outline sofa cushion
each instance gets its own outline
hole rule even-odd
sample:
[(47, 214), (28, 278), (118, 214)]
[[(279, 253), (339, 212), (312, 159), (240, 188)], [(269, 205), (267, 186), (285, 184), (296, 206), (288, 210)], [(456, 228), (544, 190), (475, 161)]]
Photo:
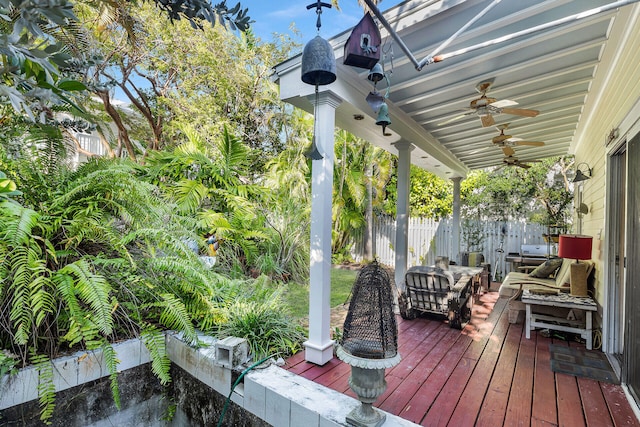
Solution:
[(507, 274), (499, 289), (499, 293), (501, 297), (511, 297), (525, 289), (553, 289), (560, 290), (569, 287), (570, 275), (570, 265), (574, 260), (564, 258), (561, 266), (554, 278), (541, 278), (531, 277), (529, 274), (520, 272), (511, 272)]
[(503, 281), (499, 289), (499, 295), (502, 297), (512, 297), (522, 289), (529, 289), (533, 287), (552, 288), (556, 288), (556, 280), (549, 278), (533, 278), (526, 273), (518, 272), (509, 272)]
[(539, 278), (548, 278), (560, 268), (563, 262), (563, 258), (553, 258), (549, 259), (534, 269), (529, 275), (530, 277)]

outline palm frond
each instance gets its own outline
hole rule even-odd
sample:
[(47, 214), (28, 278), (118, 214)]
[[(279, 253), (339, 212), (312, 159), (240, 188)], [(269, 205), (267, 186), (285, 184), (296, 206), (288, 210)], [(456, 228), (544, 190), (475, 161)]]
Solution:
[(50, 359), (44, 355), (37, 355), (33, 350), (30, 358), (31, 362), (36, 368), (38, 372), (38, 386), (37, 384), (39, 404), (41, 408), (40, 413), (40, 420), (46, 423), (51, 417), (55, 408), (55, 386), (53, 380), (53, 365)]
[(115, 405), (117, 409), (121, 409), (120, 393), (117, 379), (118, 377), (118, 371), (117, 366), (120, 361), (118, 360), (114, 349), (106, 339), (102, 338), (100, 347), (102, 351), (103, 357), (110, 379), (110, 386)]
[(243, 166), (247, 165), (248, 148), (244, 145), (242, 141), (230, 132), (227, 126), (225, 125), (222, 136), (218, 141), (216, 145), (221, 154), (221, 161), (223, 162), (225, 170), (229, 172), (236, 171)]
[(195, 213), (203, 203), (209, 192), (209, 189), (199, 181), (186, 179), (182, 179), (175, 184), (171, 189), (172, 194), (181, 212), (190, 213)]

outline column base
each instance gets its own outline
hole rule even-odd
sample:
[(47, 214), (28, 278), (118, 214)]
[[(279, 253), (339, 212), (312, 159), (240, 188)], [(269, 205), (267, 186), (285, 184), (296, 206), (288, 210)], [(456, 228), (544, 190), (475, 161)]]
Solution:
[(305, 360), (309, 362), (314, 363), (318, 365), (323, 365), (333, 359), (334, 341), (330, 340), (322, 345), (319, 345), (310, 341), (306, 341), (302, 344), (305, 348)]

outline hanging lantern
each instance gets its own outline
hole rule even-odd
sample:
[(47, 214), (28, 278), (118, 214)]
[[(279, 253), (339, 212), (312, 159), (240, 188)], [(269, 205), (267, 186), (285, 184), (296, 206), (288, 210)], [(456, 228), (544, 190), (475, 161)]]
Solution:
[(368, 11), (357, 25), (353, 29), (344, 46), (344, 58), (343, 63), (346, 65), (369, 69), (375, 65), (380, 60), (380, 54), (381, 36), (378, 27)]

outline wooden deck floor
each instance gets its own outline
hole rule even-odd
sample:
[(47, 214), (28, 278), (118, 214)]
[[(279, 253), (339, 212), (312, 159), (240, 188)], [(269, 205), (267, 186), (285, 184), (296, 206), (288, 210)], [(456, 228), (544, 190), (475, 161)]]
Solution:
[[(402, 360), (399, 365), (386, 370), (387, 389), (373, 405), (423, 426), (540, 426), (544, 425), (577, 427), (582, 426), (640, 426), (620, 386), (553, 372), (550, 366), (549, 343), (585, 347), (582, 344), (544, 337), (533, 331), (530, 341), (525, 338), (523, 324), (509, 324), (505, 299), (499, 299), (496, 292), (488, 292), (476, 298), (472, 319), (462, 331), (449, 328), (448, 324), (437, 318), (420, 318), (409, 321), (398, 318), (398, 345)], [(301, 351), (287, 361), (287, 370), (345, 394), (356, 397), (347, 384), (351, 367), (335, 358), (322, 367), (305, 361)]]

